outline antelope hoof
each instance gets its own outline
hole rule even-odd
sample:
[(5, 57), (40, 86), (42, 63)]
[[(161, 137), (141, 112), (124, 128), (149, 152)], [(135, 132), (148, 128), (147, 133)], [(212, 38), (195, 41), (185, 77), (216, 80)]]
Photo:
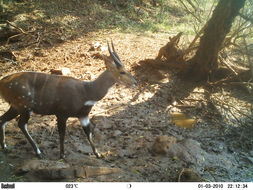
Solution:
[(99, 154), (101, 153), (96, 152), (95, 154), (96, 158), (103, 158), (103, 155)]
[(44, 155), (43, 157), (42, 153), (38, 154), (36, 154), (37, 158), (40, 159), (44, 159)]
[(65, 154), (60, 154), (60, 159), (65, 159), (66, 158)]
[(3, 147), (4, 148), (2, 148), (4, 153), (10, 153), (11, 151), (11, 149), (6, 146), (5, 144)]
[(7, 150), (7, 145), (5, 143), (1, 145), (3, 150)]

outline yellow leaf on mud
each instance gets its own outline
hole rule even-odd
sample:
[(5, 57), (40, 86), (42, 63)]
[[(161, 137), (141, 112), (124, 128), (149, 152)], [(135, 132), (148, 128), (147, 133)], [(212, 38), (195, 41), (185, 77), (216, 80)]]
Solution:
[(169, 115), (171, 115), (171, 119), (172, 123), (174, 123), (176, 126), (184, 128), (193, 128), (195, 125), (197, 121), (196, 119), (192, 119), (187, 117), (184, 113), (176, 112), (174, 112)]
[(194, 119), (182, 119), (180, 120), (174, 120), (175, 125), (179, 127), (188, 128), (193, 128), (195, 125), (197, 121)]
[(172, 120), (185, 119), (186, 119), (186, 115), (184, 113), (178, 112), (174, 112), (170, 113), (170, 115), (172, 119)]

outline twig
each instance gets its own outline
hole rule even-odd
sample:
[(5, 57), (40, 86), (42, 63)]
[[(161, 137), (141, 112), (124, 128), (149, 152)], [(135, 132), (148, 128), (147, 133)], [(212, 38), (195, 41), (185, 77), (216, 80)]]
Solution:
[(181, 108), (194, 108), (196, 106), (192, 105), (174, 105), (174, 107)]
[(23, 29), (13, 24), (9, 21), (7, 19), (6, 23), (18, 30), (20, 33), (12, 36), (7, 39), (6, 45), (8, 45), (10, 40), (13, 38), (17, 37), (24, 34), (25, 35), (32, 35), (30, 33), (34, 31), (28, 31), (28, 32), (23, 30)]
[(251, 18), (241, 13), (239, 13), (239, 16), (243, 18), (243, 19), (252, 23), (253, 25), (253, 18)]
[[(248, 118), (248, 119), (253, 120), (253, 118), (246, 114), (242, 112), (240, 111), (242, 110), (240, 110), (234, 106), (230, 104), (223, 101), (222, 101), (216, 97), (218, 99), (217, 103), (218, 101), (218, 105), (220, 102), (220, 106), (221, 106), (230, 112), (235, 118), (235, 119), (239, 121), (240, 120), (236, 118), (238, 117), (234, 116), (234, 115), (229, 108), (233, 108), (235, 110), (240, 114)], [(223, 105), (229, 106), (226, 108), (224, 106)]]
[(213, 1), (212, 5), (209, 12), (207, 17), (209, 21), (210, 16), (213, 11), (216, 1)]
[(195, 37), (188, 47), (187, 50), (192, 48), (197, 40), (204, 31), (206, 27), (206, 25), (204, 25), (196, 35)]
[(178, 178), (178, 182), (181, 182), (181, 177), (184, 172), (185, 172), (185, 168), (183, 168), (180, 172)]
[(225, 59), (221, 58), (223, 57), (219, 55), (219, 58), (224, 65), (236, 75), (238, 75), (238, 73), (227, 63), (226, 63)]
[(9, 41), (13, 38), (23, 35), (23, 33), (19, 33), (19, 34), (14, 35), (8, 38), (6, 44), (7, 46), (9, 43)]
[[(228, 46), (231, 45), (236, 44), (235, 41), (241, 37), (243, 36), (239, 35), (239, 33), (250, 27), (250, 24), (247, 23), (247, 21), (243, 21), (245, 22), (240, 22), (236, 28), (231, 34), (229, 37), (227, 37), (223, 43), (222, 49), (223, 49)], [(233, 43), (232, 41), (233, 39)]]
[(199, 101), (203, 102), (201, 101), (206, 101), (202, 99), (186, 98), (182, 100), (185, 101), (191, 101), (192, 102), (197, 101), (198, 102)]
[(246, 55), (249, 66), (251, 71), (251, 75), (252, 75), (251, 77), (253, 77), (253, 68), (253, 63), (251, 63), (251, 59), (248, 47), (248, 45), (245, 38), (243, 38), (243, 40), (245, 47)]
[(179, 1), (184, 7), (186, 11), (190, 14), (200, 23), (201, 23), (201, 19), (196, 16), (193, 12), (189, 10), (187, 6), (186, 6), (182, 0), (179, 0)]
[(4, 58), (4, 60), (9, 62), (15, 65), (18, 65), (18, 62), (12, 59)]
[(15, 28), (19, 31), (24, 34), (29, 34), (21, 28), (16, 26), (17, 25), (12, 24), (10, 21), (6, 20), (7, 24), (8, 24)]
[(253, 85), (253, 83), (247, 82), (231, 82), (228, 84), (241, 85), (249, 85), (249, 84)]

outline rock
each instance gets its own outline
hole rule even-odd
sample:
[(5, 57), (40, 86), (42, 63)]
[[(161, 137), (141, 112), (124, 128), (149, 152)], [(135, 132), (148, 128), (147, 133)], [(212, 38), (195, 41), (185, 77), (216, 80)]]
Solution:
[(122, 134), (123, 133), (119, 130), (116, 130), (114, 131), (112, 136), (115, 137), (116, 137)]
[(68, 179), (72, 179), (76, 177), (75, 172), (76, 172), (74, 168), (45, 168), (47, 169), (42, 169), (30, 171), (27, 176), (33, 181), (37, 178), (40, 180), (57, 180)]
[(151, 148), (151, 153), (155, 155), (159, 155), (168, 156), (172, 158), (173, 159), (178, 159), (189, 164), (193, 164), (202, 165), (205, 161), (208, 156), (207, 157), (208, 154), (200, 147), (200, 143), (192, 139), (186, 139), (177, 142), (176, 138), (172, 136), (167, 136), (163, 135), (165, 136), (160, 136), (156, 137), (155, 141)]
[(102, 47), (101, 43), (99, 42), (96, 42), (92, 43), (89, 50), (87, 51), (100, 51)]
[(118, 168), (99, 167), (86, 166), (86, 167), (77, 168), (76, 177), (86, 178), (89, 177), (93, 177), (101, 175), (105, 175), (109, 174), (116, 173), (120, 172), (120, 169)]
[(167, 152), (168, 157), (177, 158), (187, 163), (196, 164), (200, 164), (204, 163), (206, 156), (207, 158), (207, 154), (205, 151), (201, 149), (200, 145), (197, 141), (190, 139), (185, 139), (181, 141), (172, 145)]
[(64, 67), (60, 69), (51, 69), (50, 72), (52, 74), (59, 75), (63, 75), (67, 76), (71, 75), (71, 70), (68, 68)]
[(17, 174), (20, 174), (29, 172), (34, 170), (38, 170), (48, 168), (60, 168), (58, 169), (66, 168), (70, 167), (70, 165), (66, 163), (58, 161), (41, 160), (27, 160), (29, 161), (25, 161), (16, 171)]
[(33, 177), (35, 176), (40, 179), (45, 180), (62, 180), (66, 179), (83, 178), (95, 177), (97, 176), (111, 174), (120, 172), (120, 169), (118, 168), (98, 167), (86, 166), (85, 167), (81, 167), (63, 168), (50, 168), (35, 170), (30, 172), (28, 176), (32, 176)]
[(176, 138), (172, 136), (168, 136), (164, 135), (165, 136), (160, 136), (156, 137), (155, 141), (151, 148), (151, 152), (154, 154), (160, 154), (164, 155), (167, 154), (168, 151), (171, 146), (176, 143)]
[(31, 160), (27, 162), (26, 162), (20, 167), (16, 173), (18, 174), (22, 174), (26, 173), (26, 177), (28, 177), (31, 181), (46, 180), (62, 180), (66, 179), (83, 178), (93, 177), (101, 175), (105, 175), (119, 172), (122, 171), (118, 168), (98, 167), (89, 166), (77, 167), (73, 167), (68, 164), (59, 161), (39, 160)]
[(92, 153), (93, 152), (91, 146), (89, 145), (87, 145), (83, 143), (74, 143), (74, 147), (75, 146), (77, 151), (79, 152), (86, 153)]
[(121, 149), (117, 151), (117, 155), (120, 157), (133, 157), (134, 155), (134, 151), (130, 149)]

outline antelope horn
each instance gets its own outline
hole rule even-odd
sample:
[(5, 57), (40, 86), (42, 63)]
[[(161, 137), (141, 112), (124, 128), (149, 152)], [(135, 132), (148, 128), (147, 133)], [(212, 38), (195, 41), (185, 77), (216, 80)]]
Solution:
[[(108, 41), (107, 40), (108, 49), (110, 54), (114, 61), (117, 67), (118, 65), (118, 67), (122, 66), (121, 62), (118, 57), (118, 55), (114, 52), (112, 52)], [(113, 49), (114, 51), (114, 46)]]
[(111, 43), (113, 51), (115, 55), (118, 59), (120, 62), (120, 59), (117, 53), (116, 52), (116, 51), (114, 47), (113, 41), (111, 39)]

